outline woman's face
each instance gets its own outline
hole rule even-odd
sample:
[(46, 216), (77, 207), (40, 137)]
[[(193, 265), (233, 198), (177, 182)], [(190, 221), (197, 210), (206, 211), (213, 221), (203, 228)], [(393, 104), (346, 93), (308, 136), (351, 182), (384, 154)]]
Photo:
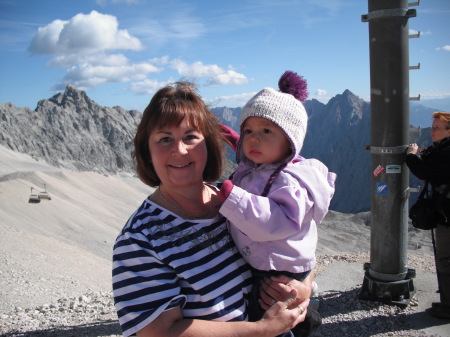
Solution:
[(189, 125), (188, 121), (185, 118), (179, 126), (151, 130), (149, 138), (149, 149), (151, 156), (151, 160), (154, 167), (155, 171), (165, 188), (186, 186), (203, 183), (203, 174), (207, 159), (207, 149), (205, 139), (201, 132)]
[(434, 118), (433, 121), (431, 129), (431, 137), (433, 142), (439, 142), (443, 139), (450, 136), (450, 129), (446, 129), (446, 123), (442, 121), (438, 118)]

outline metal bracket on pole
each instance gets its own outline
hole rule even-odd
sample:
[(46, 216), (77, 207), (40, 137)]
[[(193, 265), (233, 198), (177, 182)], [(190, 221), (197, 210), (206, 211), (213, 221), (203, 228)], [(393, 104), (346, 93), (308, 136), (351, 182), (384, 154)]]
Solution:
[(361, 16), (361, 21), (364, 22), (369, 22), (370, 20), (383, 18), (396, 16), (397, 17), (406, 17), (408, 18), (417, 16), (417, 13), (415, 9), (410, 9), (399, 8), (395, 9), (386, 9), (369, 12), (369, 13)]
[(409, 200), (410, 194), (411, 193), (416, 193), (420, 192), (420, 186), (418, 186), (415, 188), (408, 187), (402, 194), (402, 198), (406, 199), (407, 197)]
[(405, 153), (407, 148), (408, 148), (408, 145), (400, 145), (402, 146), (388, 147), (366, 146), (366, 150), (371, 152), (370, 153), (383, 155), (388, 154), (388, 155), (397, 154), (401, 154)]
[(420, 69), (420, 63), (417, 64), (419, 65), (413, 66), (409, 66), (409, 69), (411, 70), (415, 70), (418, 69), (416, 70)]
[(420, 94), (416, 97), (409, 97), (409, 100), (412, 101), (420, 101), (420, 96), (421, 98)]
[(419, 30), (416, 34), (411, 34), (410, 33), (409, 38), (420, 38), (421, 33), (420, 32)]

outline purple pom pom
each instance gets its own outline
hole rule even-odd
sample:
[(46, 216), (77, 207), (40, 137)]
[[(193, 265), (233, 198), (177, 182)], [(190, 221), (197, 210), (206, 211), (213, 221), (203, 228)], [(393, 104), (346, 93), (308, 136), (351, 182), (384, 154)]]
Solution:
[(278, 84), (279, 88), (281, 92), (293, 95), (297, 99), (301, 101), (302, 103), (308, 98), (307, 83), (303, 77), (292, 71), (286, 71), (280, 78)]

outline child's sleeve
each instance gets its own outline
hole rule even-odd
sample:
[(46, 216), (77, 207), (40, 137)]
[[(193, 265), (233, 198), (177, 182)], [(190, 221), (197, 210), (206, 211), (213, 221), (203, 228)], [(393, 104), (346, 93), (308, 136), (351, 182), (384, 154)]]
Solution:
[(261, 242), (284, 239), (298, 232), (307, 212), (312, 206), (312, 202), (308, 197), (308, 191), (298, 186), (292, 186), (292, 184), (287, 184), (278, 188), (272, 189), (267, 197), (251, 194), (238, 186), (233, 185), (231, 190), (219, 211), (224, 216), (235, 226), (252, 240)]

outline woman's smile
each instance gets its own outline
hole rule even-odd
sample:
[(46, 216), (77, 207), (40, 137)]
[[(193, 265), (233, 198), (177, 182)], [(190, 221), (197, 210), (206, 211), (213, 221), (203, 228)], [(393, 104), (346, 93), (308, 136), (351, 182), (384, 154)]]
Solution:
[(184, 168), (192, 164), (192, 162), (188, 162), (190, 163), (182, 164), (169, 164), (170, 167), (175, 168)]

